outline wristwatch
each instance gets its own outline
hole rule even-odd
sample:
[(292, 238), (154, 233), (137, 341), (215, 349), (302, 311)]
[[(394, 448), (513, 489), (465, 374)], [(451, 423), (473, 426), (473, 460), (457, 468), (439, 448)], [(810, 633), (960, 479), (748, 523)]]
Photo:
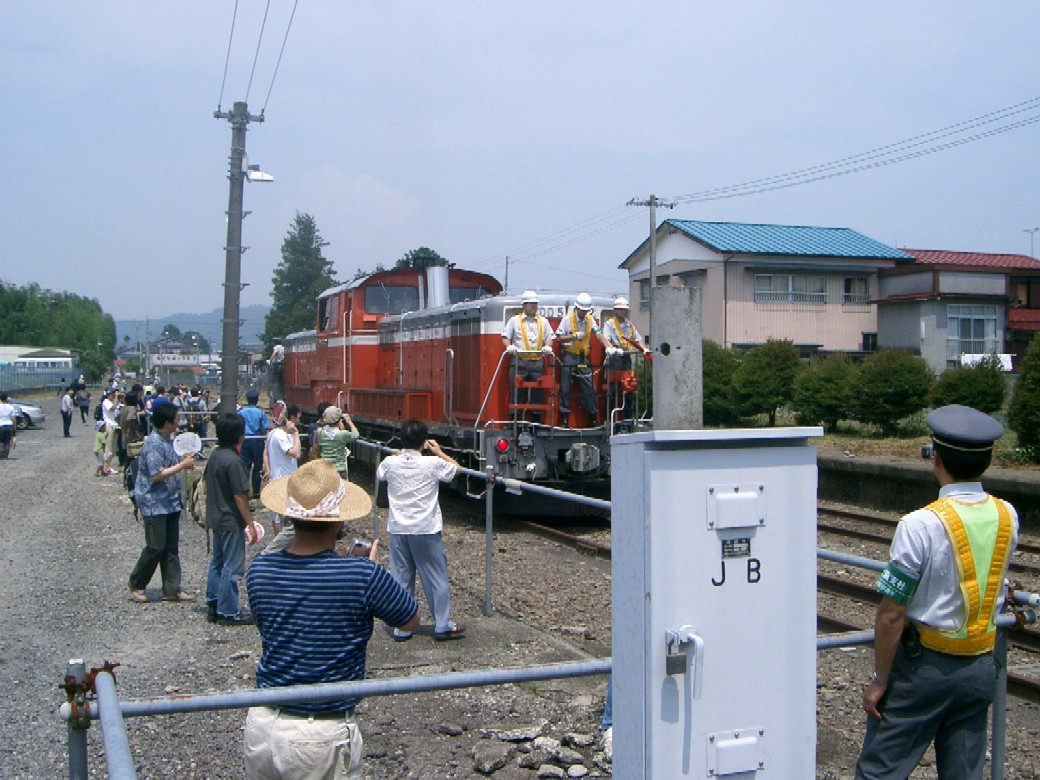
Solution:
[(875, 670), (871, 675), (871, 683), (878, 683), (883, 685), (887, 685), (887, 677), (883, 677), (879, 675)]

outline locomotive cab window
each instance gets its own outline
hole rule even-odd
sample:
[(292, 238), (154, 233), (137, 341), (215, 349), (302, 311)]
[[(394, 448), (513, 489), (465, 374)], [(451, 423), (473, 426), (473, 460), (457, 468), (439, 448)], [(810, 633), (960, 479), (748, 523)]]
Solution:
[(338, 319), (338, 297), (331, 296), (326, 298), (320, 299), (318, 316), (319, 326), (319, 330), (326, 331), (326, 330), (335, 329)]
[(365, 288), (364, 304), (366, 313), (375, 314), (397, 314), (419, 310), (419, 297), (418, 288), (410, 286), (386, 285), (380, 284)]
[(491, 291), (479, 286), (475, 287), (456, 287), (452, 286), (449, 291), (449, 298), (451, 303), (455, 304), (474, 300), (478, 300), (484, 297), (488, 297), (492, 295)]

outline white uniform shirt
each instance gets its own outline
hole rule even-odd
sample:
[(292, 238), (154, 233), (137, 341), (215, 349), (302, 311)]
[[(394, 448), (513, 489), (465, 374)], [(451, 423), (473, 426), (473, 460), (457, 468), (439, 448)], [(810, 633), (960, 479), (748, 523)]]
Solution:
[[(918, 589), (907, 607), (907, 618), (939, 630), (956, 631), (964, 623), (966, 610), (959, 584), (956, 555), (944, 525), (935, 513), (927, 509), (920, 509), (906, 515), (900, 520), (893, 538), (890, 553), (891, 564), (919, 582)], [(980, 482), (949, 484), (939, 490), (939, 498), (949, 498), (966, 503), (980, 503), (987, 498)], [(1009, 505), (1012, 518), (1012, 533), (1009, 556), (1017, 546), (1019, 524), (1016, 511)], [(979, 572), (980, 578), (984, 580), (987, 573)], [(1004, 599), (998, 598), (997, 611)]]
[[(531, 318), (522, 315), (510, 317), (500, 336), (506, 339), (520, 351), (525, 351), (523, 336), (520, 329), (522, 327), (527, 331), (528, 343), (531, 351), (539, 351), (545, 346), (550, 344), (554, 338), (554, 333), (548, 320), (540, 315)], [(539, 320), (542, 324), (543, 343), (539, 344), (538, 340)]]
[(6, 403), (0, 403), (0, 426), (15, 426), (15, 410), (12, 404)]
[(288, 454), (294, 444), (294, 436), (286, 431), (284, 427), (277, 427), (269, 435), (266, 442), (271, 481), (295, 473), (297, 466), (297, 460)]
[(439, 483), (452, 481), (456, 473), (456, 465), (439, 457), (422, 455), (418, 451), (405, 449), (399, 454), (386, 457), (380, 464), (376, 473), (376, 478), (387, 482), (389, 505), (387, 529), (390, 534), (434, 534), (442, 531), (442, 516), (438, 500)]

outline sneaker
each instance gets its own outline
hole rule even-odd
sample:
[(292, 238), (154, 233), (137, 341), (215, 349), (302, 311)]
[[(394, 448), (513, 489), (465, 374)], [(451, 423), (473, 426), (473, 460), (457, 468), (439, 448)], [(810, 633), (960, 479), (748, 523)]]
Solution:
[(607, 759), (612, 761), (612, 726), (604, 730), (602, 737), (602, 751)]
[(207, 604), (207, 622), (214, 623), (216, 622), (218, 618), (217, 607), (216, 602), (212, 602)]
[(197, 597), (194, 595), (182, 591), (177, 593), (176, 595), (171, 596), (163, 595), (163, 601), (172, 602), (177, 602), (186, 603), (195, 602)]
[(253, 617), (250, 613), (241, 613), (232, 617), (225, 617), (218, 614), (215, 621), (216, 625), (233, 626), (255, 625), (255, 621)]
[(413, 636), (413, 632), (403, 632), (398, 629), (394, 628), (392, 634), (393, 640), (396, 642), (404, 642), (410, 640)]

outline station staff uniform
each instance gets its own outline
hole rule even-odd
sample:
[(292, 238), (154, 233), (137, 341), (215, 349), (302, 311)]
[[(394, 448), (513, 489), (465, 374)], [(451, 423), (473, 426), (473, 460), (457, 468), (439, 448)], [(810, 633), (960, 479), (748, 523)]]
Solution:
[[(548, 320), (537, 312), (538, 299), (532, 291), (526, 291), (522, 298), (525, 311), (510, 318), (501, 334), (506, 350), (513, 355), (510, 373), (510, 381), (513, 403), (517, 403), (517, 391), (515, 378), (519, 376), (524, 381), (536, 381), (544, 375), (544, 364), (542, 355), (552, 353), (551, 343), (554, 338), (554, 332)], [(536, 390), (531, 392), (531, 403), (542, 403), (542, 391)], [(534, 304), (534, 309), (528, 304)]]
[[(907, 778), (934, 739), (939, 778), (982, 778), (986, 752), (987, 712), (995, 694), (996, 670), (992, 653), (995, 637), (994, 619), (1003, 606), (1007, 565), (1018, 539), (1018, 518), (1011, 504), (987, 494), (979, 481), (956, 481), (935, 464), (942, 486), (937, 501), (902, 518), (893, 537), (889, 563), (874, 585), (884, 598), (879, 608), (875, 646), (877, 671), (863, 698), (865, 709), (874, 701), (882, 719), (870, 715), (855, 778)], [(987, 453), (1004, 430), (994, 419), (968, 407), (950, 406), (936, 410), (927, 418), (936, 443), (963, 452)], [(892, 662), (887, 672), (883, 658)]]
[(562, 342), (569, 336), (575, 336), (561, 347), (561, 375), (560, 408), (563, 426), (567, 424), (570, 407), (570, 393), (572, 381), (577, 381), (581, 392), (581, 404), (588, 414), (590, 421), (595, 422), (598, 415), (598, 411), (589, 359), (593, 338), (602, 339), (598, 325), (588, 309), (581, 309), (577, 303), (569, 314), (564, 316), (556, 330), (556, 338)]

